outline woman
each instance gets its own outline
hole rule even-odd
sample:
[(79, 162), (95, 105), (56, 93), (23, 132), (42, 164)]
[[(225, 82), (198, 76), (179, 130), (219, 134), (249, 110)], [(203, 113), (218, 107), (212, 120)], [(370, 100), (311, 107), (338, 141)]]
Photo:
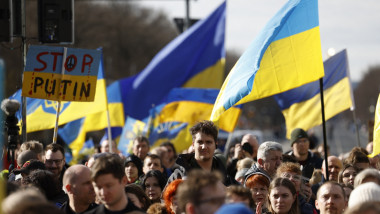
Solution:
[(148, 196), (152, 204), (157, 202), (161, 202), (160, 197), (166, 183), (166, 180), (164, 176), (160, 171), (156, 170), (149, 170), (145, 175), (142, 180), (142, 185), (145, 192)]
[(359, 169), (353, 165), (351, 164), (346, 164), (342, 167), (344, 168), (339, 172), (338, 178), (338, 182), (340, 183), (347, 184), (345, 185), (349, 184), (353, 186), (354, 186), (354, 182), (355, 178), (359, 171)]
[(269, 189), (269, 194), (268, 207), (269, 211), (273, 214), (300, 214), (297, 197), (297, 193), (294, 185), (289, 179), (285, 178), (275, 178), (271, 183)]
[(127, 157), (124, 163), (125, 171), (127, 179), (127, 184), (136, 183), (136, 184), (140, 184), (140, 182), (139, 178), (143, 173), (142, 167), (143, 165), (142, 161), (136, 156), (134, 155), (129, 155), (131, 156)]
[(127, 195), (127, 196), (134, 204), (136, 206), (144, 211), (147, 211), (151, 204), (149, 197), (146, 194), (140, 185), (136, 184), (129, 184), (125, 186), (125, 191)]
[(256, 211), (258, 213), (266, 213), (267, 211), (266, 207), (265, 206), (267, 199), (268, 194), (268, 190), (270, 183), (270, 179), (265, 175), (261, 173), (257, 172), (254, 173), (250, 174), (249, 174), (245, 177), (247, 177), (245, 181), (245, 187), (249, 188), (251, 190), (252, 196), (254, 203), (254, 207), (251, 208)]
[(163, 196), (165, 204), (166, 209), (168, 213), (173, 214), (180, 213), (177, 202), (176, 195), (177, 190), (178, 186), (184, 181), (181, 179), (177, 179), (168, 184), (165, 190), (164, 191)]

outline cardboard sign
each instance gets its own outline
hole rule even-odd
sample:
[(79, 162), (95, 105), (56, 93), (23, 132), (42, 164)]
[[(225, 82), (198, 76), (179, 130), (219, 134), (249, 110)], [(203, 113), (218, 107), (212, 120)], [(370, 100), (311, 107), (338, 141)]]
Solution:
[[(77, 101), (88, 102), (94, 100), (98, 72), (101, 54), (99, 50), (94, 50), (67, 48), (66, 58), (63, 62), (64, 49), (63, 47), (41, 46), (31, 46), (28, 51), (26, 65), (23, 78), (22, 96), (42, 99), (66, 101)], [(62, 63), (64, 63), (64, 73), (62, 76)]]

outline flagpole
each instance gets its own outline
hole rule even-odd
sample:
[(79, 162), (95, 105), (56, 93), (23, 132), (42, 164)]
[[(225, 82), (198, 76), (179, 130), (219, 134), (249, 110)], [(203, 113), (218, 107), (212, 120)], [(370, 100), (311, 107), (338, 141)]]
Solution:
[(325, 172), (326, 176), (325, 178), (327, 182), (329, 179), (328, 162), (328, 154), (327, 145), (326, 128), (325, 114), (324, 105), (323, 87), (323, 78), (320, 78), (319, 83), (320, 81), (320, 90), (321, 104), (322, 122), (323, 132), (324, 150), (325, 158), (324, 156), (325, 164)]
[[(57, 142), (58, 128), (59, 120), (59, 116), (61, 105), (60, 94), (58, 98), (58, 99), (56, 115), (56, 121), (54, 129), (53, 139), (53, 143), (55, 143)], [(64, 51), (62, 61), (62, 65), (61, 72), (62, 76), (61, 78), (62, 80), (64, 75), (65, 69), (65, 62), (67, 53), (67, 49), (68, 48), (64, 47)], [(59, 93), (61, 89), (61, 87), (60, 86)]]

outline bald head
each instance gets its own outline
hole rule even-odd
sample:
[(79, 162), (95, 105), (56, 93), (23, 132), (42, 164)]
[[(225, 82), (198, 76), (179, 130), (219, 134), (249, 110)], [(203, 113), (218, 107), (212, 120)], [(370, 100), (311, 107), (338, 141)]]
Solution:
[(91, 172), (89, 168), (83, 165), (78, 164), (70, 167), (65, 171), (63, 178), (63, 186), (65, 186), (68, 184), (72, 185), (73, 184), (75, 183), (78, 176), (82, 176), (87, 173), (89, 173)]
[(257, 138), (257, 137), (251, 134), (247, 134), (245, 135), (244, 135), (242, 139), (241, 144), (242, 145), (247, 142), (252, 146), (253, 150), (253, 152), (252, 157), (255, 158), (257, 157), (257, 152), (259, 145)]
[[(338, 176), (339, 172), (342, 168), (343, 166), (342, 162), (338, 157), (334, 156), (329, 156), (328, 159), (328, 167), (329, 177), (329, 181), (338, 181)], [(325, 178), (326, 178), (325, 161), (324, 159), (322, 166), (322, 172)]]

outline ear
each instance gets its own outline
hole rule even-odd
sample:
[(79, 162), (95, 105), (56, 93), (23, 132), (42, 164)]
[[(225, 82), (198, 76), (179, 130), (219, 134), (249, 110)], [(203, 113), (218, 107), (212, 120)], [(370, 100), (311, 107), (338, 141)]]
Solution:
[(121, 182), (124, 186), (127, 185), (127, 178), (128, 177), (124, 176), (123, 177), (121, 180)]
[(317, 198), (315, 201), (315, 206), (317, 210), (320, 210)]
[(185, 213), (194, 214), (195, 212), (195, 208), (193, 203), (187, 203), (185, 207)]
[(71, 185), (69, 184), (68, 183), (65, 187), (67, 193), (70, 192), (71, 192)]
[(263, 159), (259, 158), (258, 160), (257, 158), (257, 163), (260, 164), (258, 165), (262, 167), (263, 165)]

